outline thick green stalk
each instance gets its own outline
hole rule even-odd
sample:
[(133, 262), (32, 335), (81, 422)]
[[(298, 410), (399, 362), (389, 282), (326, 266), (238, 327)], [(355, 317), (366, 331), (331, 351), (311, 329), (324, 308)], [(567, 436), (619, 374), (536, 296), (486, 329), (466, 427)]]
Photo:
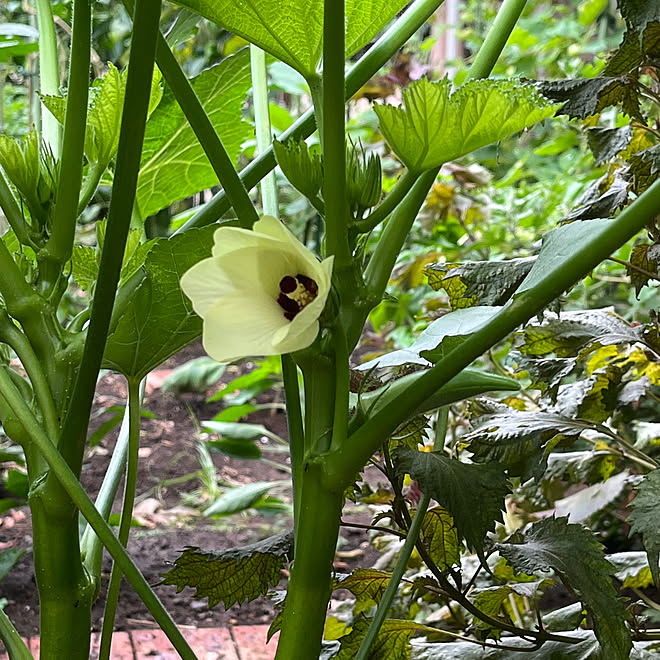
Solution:
[[(137, 484), (137, 478), (139, 458), (140, 430), (141, 398), (139, 381), (129, 380), (128, 385), (129, 437), (128, 458), (124, 494), (119, 530), (119, 542), (126, 548), (130, 531)], [(120, 589), (122, 573), (117, 563), (113, 563), (104, 612), (102, 632), (99, 654), (100, 660), (108, 660), (110, 656), (114, 624)]]
[(91, 608), (94, 589), (80, 557), (78, 518), (76, 509), (65, 502), (53, 501), (47, 486), (48, 476), (44, 474), (30, 485), (29, 502), (32, 516), (34, 568), (39, 593), (41, 656), (42, 660), (60, 660), (65, 657), (74, 660), (87, 660), (89, 653), (91, 622)]
[(0, 608), (0, 638), (3, 642), (11, 660), (33, 660), (33, 656), (23, 640), (2, 608)]
[[(387, 616), (388, 611), (398, 591), (399, 584), (407, 568), (409, 559), (416, 544), (431, 498), (429, 494), (423, 493), (419, 501), (415, 515), (407, 532), (405, 543), (400, 552), (395, 566), (385, 591), (378, 605), (376, 613), (362, 642), (355, 660), (367, 660), (370, 649), (377, 636), (380, 629)], [(440, 408), (434, 441), (430, 451), (443, 446), (448, 424), (448, 407)]]
[[(255, 129), (258, 154), (262, 153), (271, 146), (272, 140), (269, 112), (268, 89), (268, 81), (265, 52), (251, 43), (250, 52), (253, 98), (255, 121)], [(274, 172), (270, 172), (261, 181), (262, 206), (264, 214), (278, 217), (279, 215), (276, 180)]]
[[(442, 4), (443, 0), (416, 0), (358, 61), (346, 75), (346, 100), (353, 96), (408, 40)], [(206, 204), (175, 233), (181, 233), (192, 227), (201, 226), (214, 222), (230, 208), (231, 204), (223, 190)], [(239, 176), (248, 189), (252, 188), (269, 172), (277, 165), (272, 148), (269, 148), (243, 170)], [(310, 109), (296, 120), (294, 124), (280, 136), (281, 142), (293, 137), (300, 139), (308, 137), (315, 130), (314, 111)]]
[(275, 660), (314, 659), (319, 657), (328, 601), (332, 590), (331, 578), (340, 522), (343, 499), (343, 491), (331, 491), (326, 488), (322, 463), (318, 461), (309, 461), (304, 465), (302, 488), (303, 494), (296, 538), (295, 558), (291, 571), (277, 651)]
[(495, 20), (483, 44), (480, 48), (466, 76), (466, 80), (477, 78), (485, 78), (489, 76), (524, 8), (528, 0), (504, 0)]
[(292, 476), (292, 484), (294, 496), (293, 508), (294, 514), (294, 530), (299, 516), (300, 504), (300, 496), (304, 456), (304, 430), (300, 402), (297, 367), (290, 354), (281, 355), (282, 371), (284, 385), (288, 430)]
[(113, 193), (108, 215), (107, 229), (81, 365), (62, 430), (62, 453), (76, 475), (80, 474), (89, 416), (112, 313), (134, 201), (150, 93), (160, 14), (160, 1), (138, 0), (136, 5), (128, 73), (113, 187)]
[[(96, 508), (59, 452), (50, 441), (27, 405), (23, 400), (6, 373), (0, 370), (0, 391), (15, 417), (21, 420), (32, 443), (43, 456), (52, 471), (44, 477), (43, 481), (56, 479), (95, 531), (113, 558), (119, 565), (125, 575), (155, 619), (184, 660), (197, 660), (195, 655), (156, 595), (151, 588), (113, 532)], [(78, 538), (76, 514), (76, 530), (71, 537)], [(50, 503), (56, 507), (58, 502)], [(59, 658), (68, 657), (60, 654)]]
[[(37, 18), (39, 34), (39, 58), (40, 90), (43, 95), (59, 95), (59, 66), (56, 35), (51, 3), (47, 0), (37, 0)], [(49, 146), (55, 158), (59, 159), (61, 143), (61, 125), (47, 109), (42, 108), (41, 134), (42, 138)]]
[(53, 281), (60, 272), (62, 267), (71, 257), (73, 246), (75, 228), (78, 215), (78, 203), (82, 179), (84, 146), (88, 96), (91, 43), (91, 0), (73, 0), (73, 20), (67, 98), (57, 194), (54, 212), (52, 233), (45, 248), (45, 267), (48, 272), (42, 274), (47, 281)]
[(327, 255), (335, 255), (334, 272), (338, 282), (344, 280), (344, 271), (353, 269), (348, 239), (347, 225), (348, 215), (346, 192), (345, 102), (345, 60), (344, 56), (345, 28), (344, 2), (334, 2), (326, 1), (324, 4), (322, 102), (323, 106), (322, 139), (324, 165), (323, 197), (325, 204), (325, 239)]
[(411, 412), (445, 383), (487, 350), (545, 307), (587, 274), (639, 232), (653, 218), (660, 214), (660, 180), (658, 180), (616, 218), (609, 221), (607, 228), (597, 235), (579, 252), (560, 262), (540, 283), (518, 295), (481, 329), (465, 339), (458, 348), (451, 352), (426, 373), (410, 388), (393, 400), (391, 406), (380, 411), (366, 422), (360, 429), (350, 436), (342, 451), (336, 451), (326, 457), (326, 465), (331, 478), (346, 487), (381, 443), (383, 437), (388, 437), (396, 427), (402, 417)]
[(234, 166), (210, 120), (183, 70), (181, 68), (162, 34), (158, 32), (156, 61), (168, 85), (172, 91), (204, 150), (239, 220), (240, 225), (249, 228), (258, 218), (258, 214)]

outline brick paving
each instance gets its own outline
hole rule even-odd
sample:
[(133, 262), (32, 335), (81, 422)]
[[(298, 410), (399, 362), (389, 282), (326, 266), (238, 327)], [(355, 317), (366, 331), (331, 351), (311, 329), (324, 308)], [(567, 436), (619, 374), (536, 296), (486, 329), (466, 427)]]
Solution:
[[(277, 643), (277, 635), (266, 645), (267, 624), (255, 626), (237, 626), (225, 629), (213, 628), (202, 628), (198, 629), (182, 627), (182, 632), (199, 660), (273, 660)], [(176, 660), (180, 657), (162, 631), (153, 629), (128, 632), (116, 632), (113, 637), (111, 660)], [(93, 633), (90, 660), (97, 660), (100, 640), (100, 634)], [(29, 640), (29, 648), (35, 658), (39, 658), (39, 638), (33, 638)], [(0, 660), (9, 660), (3, 646), (0, 641)]]

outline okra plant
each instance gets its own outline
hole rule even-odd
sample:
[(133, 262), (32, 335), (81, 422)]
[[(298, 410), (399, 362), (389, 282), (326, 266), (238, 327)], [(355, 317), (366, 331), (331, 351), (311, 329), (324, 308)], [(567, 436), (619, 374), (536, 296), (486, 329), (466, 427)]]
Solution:
[[(222, 26), (252, 45), (189, 80), (172, 51), (178, 26), (162, 35), (160, 0), (125, 0), (133, 22), (129, 64), (123, 72), (112, 66), (89, 86), (93, 1), (74, 0), (68, 74), (62, 94), (50, 4), (38, 0), (43, 122), (23, 138), (0, 137), (0, 204), (10, 228), (0, 241), (0, 418), (5, 434), (23, 448), (27, 465), (40, 610), (42, 658), (88, 658), (92, 603), (99, 597), (103, 546), (114, 559), (103, 626), (101, 657), (108, 657), (120, 578), (125, 575), (183, 658), (194, 658), (191, 649), (126, 551), (136, 484), (142, 379), (167, 358), (201, 336), (208, 354), (222, 363), (252, 356), (281, 355), (288, 421), (293, 493), (294, 532), (240, 550), (188, 549), (164, 577), (165, 584), (195, 587), (211, 604), (241, 602), (266, 592), (290, 561), (288, 590), (271, 631), (280, 631), (276, 658), (319, 658), (332, 588), (368, 591), (378, 606), (374, 615), (358, 617), (340, 639), (336, 658), (411, 657), (410, 638), (421, 634), (441, 643), (415, 647), (418, 657), (473, 657), (442, 635), (516, 651), (546, 649), (567, 656), (600, 646), (604, 658), (628, 658), (636, 640), (654, 639), (627, 611), (611, 583), (614, 568), (587, 527), (548, 517), (495, 543), (494, 531), (516, 482), (541, 478), (553, 449), (592, 428), (550, 413), (482, 403), (485, 423), (466, 437), (472, 457), (445, 442), (448, 405), (490, 391), (516, 391), (517, 380), (472, 369), (469, 365), (546, 308), (646, 227), (656, 237), (660, 200), (656, 90), (660, 9), (655, 3), (618, 0), (626, 30), (621, 47), (594, 79), (546, 82), (488, 78), (525, 5), (525, 0), (505, 0), (460, 85), (422, 79), (404, 89), (402, 105), (376, 104), (381, 133), (402, 167), (397, 184), (383, 195), (380, 160), (346, 138), (346, 103), (435, 12), (443, 0), (181, 0), (176, 4)], [(614, 170), (578, 214), (546, 235), (535, 259), (452, 269), (439, 264), (428, 269), (433, 286), (460, 281), (464, 304), (429, 325), (412, 346), (351, 371), (349, 360), (371, 311), (383, 300), (392, 269), (442, 165), (563, 113), (587, 119), (617, 104), (634, 122), (602, 136), (611, 158), (628, 148), (628, 171)], [(345, 501), (368, 462), (376, 462), (394, 486), (390, 528), (405, 540), (393, 571), (334, 576), (333, 561)], [(128, 421), (96, 503), (79, 484), (92, 401), (100, 368), (121, 372), (128, 382)], [(637, 469), (634, 528), (642, 534), (653, 580), (658, 584), (658, 463), (653, 456), (612, 431), (599, 446)], [(412, 586), (471, 616), (473, 627), (461, 634), (387, 616), (414, 548), (430, 571)], [(310, 88), (312, 107), (270, 146), (265, 52), (301, 73)], [(560, 627), (505, 613), (504, 604), (533, 596), (553, 575), (576, 594), (589, 616), (595, 639), (574, 634), (582, 616)], [(268, 174), (277, 166), (315, 209), (324, 234), (317, 254), (301, 243), (278, 214), (276, 190)], [(223, 188), (168, 238), (144, 240), (143, 220), (170, 204), (219, 183)], [(535, 353), (528, 336), (526, 369), (555, 386), (588, 354), (558, 343)], [(657, 358), (657, 332), (639, 332), (609, 316), (590, 322), (589, 346), (645, 345), (647, 364)], [(113, 187), (107, 219), (97, 223), (97, 248), (77, 244), (76, 225), (103, 180)], [(241, 105), (252, 86), (259, 155), (239, 173), (234, 164), (249, 129), (241, 120)], [(487, 596), (471, 593), (480, 569), (490, 575), (496, 555), (518, 581)], [(61, 312), (64, 295), (72, 279), (89, 294), (90, 305), (71, 319)], [(0, 609), (0, 635), (13, 658), (31, 657), (12, 624)], [(118, 535), (107, 522), (123, 471), (127, 475)], [(416, 480), (422, 495), (412, 513), (401, 491), (405, 474)], [(419, 451), (426, 415), (433, 416), (434, 451)], [(538, 362), (559, 346), (572, 364)], [(474, 553), (473, 575), (460, 565), (462, 546)], [(657, 269), (650, 246), (636, 272)], [(620, 129), (644, 133), (633, 148)], [(319, 152), (304, 141), (318, 130)], [(262, 182), (259, 208), (249, 191)], [(556, 338), (545, 323), (535, 336)], [(88, 526), (79, 534), (79, 515)]]

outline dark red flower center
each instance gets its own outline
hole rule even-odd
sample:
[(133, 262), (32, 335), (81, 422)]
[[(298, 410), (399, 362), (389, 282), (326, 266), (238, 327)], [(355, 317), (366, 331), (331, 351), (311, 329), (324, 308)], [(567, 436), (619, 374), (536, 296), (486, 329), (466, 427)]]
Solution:
[(279, 284), (280, 292), (276, 301), (284, 311), (284, 317), (290, 321), (306, 306), (314, 300), (318, 294), (318, 284), (311, 278), (302, 274), (298, 274), (294, 276), (287, 275), (282, 278)]

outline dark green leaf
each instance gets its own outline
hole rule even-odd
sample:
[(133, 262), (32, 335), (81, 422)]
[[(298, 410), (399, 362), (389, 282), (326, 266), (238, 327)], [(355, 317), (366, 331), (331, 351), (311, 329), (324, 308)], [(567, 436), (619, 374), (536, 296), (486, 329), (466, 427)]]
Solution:
[(625, 113), (632, 118), (643, 121), (639, 104), (639, 98), (636, 79), (624, 75), (611, 77), (601, 76), (594, 78), (557, 80), (553, 81), (540, 81), (536, 83), (542, 94), (547, 97), (564, 104), (556, 114), (565, 114), (572, 118), (584, 119), (600, 112), (609, 106), (620, 105)]
[(203, 511), (203, 516), (224, 515), (230, 515), (244, 510), (253, 506), (267, 494), (279, 482), (254, 482), (228, 490)]
[(608, 561), (615, 567), (615, 571), (614, 575), (622, 584), (623, 588), (647, 588), (653, 584), (653, 580), (650, 569), (647, 554), (641, 551), (635, 552), (623, 552), (612, 554), (607, 556)]
[(660, 171), (660, 144), (654, 146), (638, 152), (632, 156), (629, 161), (633, 178), (633, 186), (635, 191), (638, 195), (645, 191), (657, 178)]
[[(130, 377), (141, 378), (179, 350), (201, 336), (201, 320), (193, 311), (189, 301), (180, 290), (179, 281), (182, 274), (196, 262), (211, 254), (213, 226), (198, 229), (194, 229), (157, 242), (147, 256), (144, 266), (146, 273), (123, 310), (116, 303), (116, 312), (121, 314), (115, 329), (109, 336), (104, 356), (104, 366), (121, 372)], [(117, 296), (121, 298), (121, 288)]]
[[(559, 222), (568, 223), (580, 220), (587, 220), (612, 217), (616, 211), (624, 206), (628, 200), (628, 191), (629, 183), (623, 176), (618, 169), (610, 183), (607, 175), (595, 181), (578, 201), (576, 207)], [(609, 182), (609, 187), (603, 191), (601, 187)]]
[[(423, 625), (409, 620), (386, 619), (383, 623), (373, 644), (367, 656), (367, 660), (382, 660), (386, 658), (394, 660), (407, 660), (410, 656), (412, 650), (410, 644), (412, 637), (418, 634), (437, 633), (435, 629)], [(370, 619), (360, 618), (354, 624), (351, 632), (340, 639), (341, 649), (333, 660), (353, 660), (369, 627)]]
[(240, 405), (233, 405), (223, 410), (214, 417), (212, 421), (225, 422), (236, 422), (241, 418), (248, 415), (258, 409), (256, 406), (249, 404), (242, 404)]
[(589, 146), (594, 156), (596, 165), (611, 161), (622, 151), (627, 148), (631, 141), (633, 135), (631, 126), (625, 126), (616, 128), (608, 128), (594, 127), (587, 130), (587, 137)]
[(293, 532), (288, 532), (239, 548), (234, 548), (219, 552), (204, 553), (198, 548), (187, 548), (176, 560), (172, 569), (165, 573), (161, 584), (176, 585), (178, 593), (185, 587), (196, 588), (195, 598), (207, 598), (209, 609), (222, 601), (225, 609), (266, 594), (270, 585), (274, 586), (279, 582), (281, 570), (292, 553), (293, 547)]
[[(147, 122), (137, 190), (137, 205), (142, 218), (157, 212), (171, 203), (204, 189), (218, 184), (218, 179), (201, 146), (172, 93), (168, 89), (157, 108)], [(249, 125), (241, 121), (242, 107), (251, 84), (248, 49), (226, 58), (219, 64), (206, 70), (193, 80), (192, 85), (231, 159), (237, 158), (241, 145), (250, 135)]]
[(530, 387), (539, 389), (543, 392), (553, 392), (558, 386), (563, 378), (569, 375), (578, 365), (576, 358), (540, 358), (523, 355), (517, 351), (510, 353), (510, 357), (515, 360), (515, 368), (517, 373), (526, 372), (531, 380)]
[(346, 589), (354, 595), (357, 601), (369, 601), (380, 602), (390, 580), (392, 574), (373, 569), (360, 569), (355, 570), (348, 576), (336, 582), (334, 589)]
[(545, 628), (552, 632), (569, 630), (578, 628), (583, 620), (585, 615), (582, 603), (577, 602), (553, 611), (547, 614), (543, 615), (542, 620)]
[(175, 368), (171, 374), (166, 378), (161, 387), (162, 392), (172, 392), (178, 395), (185, 392), (204, 393), (221, 378), (225, 371), (227, 365), (221, 364), (207, 356), (202, 356), (191, 360)]
[(446, 352), (450, 352), (468, 336), (475, 332), (485, 324), (500, 311), (500, 307), (477, 306), (458, 310), (445, 315), (431, 323), (419, 336), (409, 348), (391, 352), (368, 362), (360, 366), (360, 370), (368, 370), (374, 367), (383, 368), (393, 366), (399, 366), (407, 363), (427, 365), (431, 362), (435, 362), (441, 359)]
[(504, 508), (504, 497), (510, 490), (503, 468), (495, 463), (480, 465), (467, 464), (449, 458), (441, 452), (430, 453), (414, 451), (400, 446), (395, 452), (397, 474), (402, 475), (407, 473), (418, 482), (420, 489), (434, 499), (449, 512), (461, 537), (465, 539), (469, 547), (475, 550), (483, 561), (484, 538), (487, 532), (494, 529), (496, 521), (501, 521)]
[(485, 464), (496, 461), (506, 467), (510, 475), (526, 478), (532, 476), (539, 477), (545, 469), (545, 456), (553, 443), (549, 442), (558, 435), (575, 439), (590, 426), (556, 414), (537, 411), (521, 411), (511, 408), (507, 409), (479, 419), (477, 427), (462, 438), (474, 455), (473, 460)]
[(632, 327), (621, 318), (606, 310), (589, 310), (587, 311), (563, 312), (560, 317), (546, 314), (542, 325), (527, 325), (521, 335), (523, 342), (519, 349), (523, 354), (539, 356), (555, 353), (559, 357), (577, 357), (583, 350), (602, 346), (633, 343), (642, 341), (642, 326)]
[(231, 438), (225, 438), (220, 440), (208, 440), (206, 443), (210, 450), (231, 458), (246, 459), (259, 459), (262, 455), (261, 449), (252, 442), (243, 440), (238, 440)]
[(555, 501), (554, 506), (556, 514), (560, 516), (566, 516), (574, 523), (586, 522), (593, 515), (610, 504), (620, 496), (631, 478), (630, 474), (624, 471), (600, 482), (582, 489), (560, 500)]
[(203, 421), (202, 426), (208, 430), (217, 433), (219, 433), (225, 437), (240, 440), (253, 440), (258, 439), (263, 436), (268, 436), (269, 432), (267, 428), (260, 424), (256, 424), (233, 422), (211, 421)]
[(443, 507), (434, 507), (426, 512), (422, 523), (421, 534), (424, 543), (432, 560), (441, 570), (445, 570), (456, 564), (460, 564), (460, 555), (461, 545), (459, 540), (458, 533), (451, 516)]
[(626, 267), (627, 272), (635, 289), (636, 295), (639, 296), (640, 291), (648, 282), (650, 277), (641, 270), (658, 277), (658, 267), (660, 263), (660, 243), (644, 244), (638, 244), (633, 247), (629, 260), (631, 265), (638, 268)]
[(655, 585), (660, 587), (659, 570), (658, 566), (660, 555), (660, 526), (659, 522), (660, 496), (660, 469), (655, 469), (647, 474), (641, 484), (636, 488), (637, 494), (631, 505), (631, 512), (629, 518), (631, 524), (630, 533), (641, 533)]
[(618, 400), (618, 392), (622, 374), (619, 368), (610, 364), (593, 372), (591, 376), (573, 383), (562, 385), (559, 389), (554, 411), (564, 416), (572, 418), (576, 417), (597, 422), (602, 422), (608, 419), (617, 406)]
[(14, 548), (0, 551), (0, 579), (1, 581), (26, 552), (26, 550), (21, 548)]
[(492, 261), (472, 262), (464, 262), (460, 264), (429, 264), (423, 271), (428, 277), (429, 285), (435, 290), (443, 289), (448, 293), (452, 310), (478, 305), (493, 306), (503, 305), (513, 294), (532, 268), (536, 257), (531, 257), (497, 262)]
[(657, 2), (646, 0), (618, 0), (617, 4), (627, 25), (628, 30), (636, 36), (640, 44), (640, 48), (645, 55), (656, 57), (660, 55), (660, 6)]
[(610, 577), (614, 569), (604, 556), (600, 545), (588, 529), (576, 524), (568, 524), (567, 519), (553, 517), (536, 522), (514, 542), (498, 544), (498, 550), (516, 570), (528, 573), (554, 571), (571, 590), (576, 593), (592, 617), (596, 636), (601, 646), (604, 656), (613, 660), (628, 660), (632, 646), (632, 641), (626, 622), (628, 615), (623, 603), (618, 598)]

